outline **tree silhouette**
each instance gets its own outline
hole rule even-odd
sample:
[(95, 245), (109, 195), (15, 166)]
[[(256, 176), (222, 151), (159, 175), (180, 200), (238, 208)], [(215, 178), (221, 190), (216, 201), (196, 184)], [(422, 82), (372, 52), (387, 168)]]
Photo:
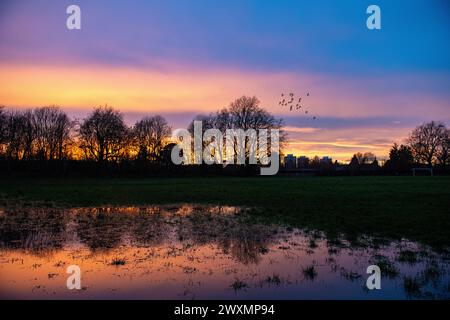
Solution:
[[(373, 162), (376, 160), (376, 156), (373, 153), (369, 152), (364, 153), (358, 152), (353, 156), (352, 160), (353, 161), (357, 161), (357, 164), (361, 165), (374, 163)], [(353, 159), (354, 157), (356, 159), (354, 160)]]
[(110, 107), (106, 106), (96, 108), (83, 122), (80, 126), (79, 131), (80, 148), (82, 149), (87, 159), (92, 159), (99, 163), (107, 161), (116, 161), (125, 155), (126, 148), (130, 137), (129, 131), (123, 119), (123, 115), (119, 112)]
[(438, 146), (437, 159), (438, 161), (444, 168), (445, 169), (447, 165), (450, 161), (450, 129), (446, 129), (442, 136), (440, 145)]
[(25, 149), (26, 151), (32, 147), (27, 143), (27, 129), (31, 126), (29, 122), (28, 111), (24, 112), (16, 111), (11, 111), (6, 115), (5, 120), (4, 139), (6, 146), (6, 157), (10, 160), (15, 160), (17, 161), (23, 159), (26, 153)]
[(73, 124), (67, 115), (56, 106), (36, 108), (31, 116), (32, 130), (33, 131), (36, 148), (36, 155), (38, 159), (46, 160), (61, 159), (65, 158), (68, 145), (70, 142), (70, 137)]
[[(199, 115), (192, 121), (189, 127), (189, 131), (193, 133), (193, 123), (196, 119), (202, 121), (203, 126), (202, 127), (203, 132), (208, 129), (215, 128), (219, 130), (223, 133), (228, 129), (241, 129), (244, 131), (251, 129), (255, 130), (266, 129), (269, 131), (275, 129), (279, 130), (279, 139), (280, 149), (282, 149), (287, 139), (287, 135), (283, 128), (283, 120), (276, 118), (260, 106), (260, 101), (255, 97), (242, 96), (230, 103), (229, 107), (222, 109), (215, 113), (208, 115)], [(266, 145), (259, 145), (259, 148), (266, 148), (266, 150), (270, 151), (270, 138)], [(248, 157), (248, 150), (246, 150), (247, 155), (246, 160)]]
[(155, 162), (161, 160), (161, 153), (169, 136), (170, 138), (171, 129), (166, 120), (158, 115), (151, 117), (146, 117), (135, 124), (133, 131), (133, 136), (138, 149), (138, 159)]
[(445, 140), (445, 138), (448, 134), (444, 124), (439, 122), (431, 121), (420, 126), (413, 130), (411, 134), (408, 139), (408, 143), (413, 153), (415, 160), (420, 163), (425, 163), (430, 167), (436, 162), (439, 150)]
[(406, 145), (399, 145), (395, 142), (389, 153), (389, 159), (386, 161), (385, 166), (396, 173), (405, 172), (409, 171), (411, 168), (414, 160), (412, 151), (410, 147)]

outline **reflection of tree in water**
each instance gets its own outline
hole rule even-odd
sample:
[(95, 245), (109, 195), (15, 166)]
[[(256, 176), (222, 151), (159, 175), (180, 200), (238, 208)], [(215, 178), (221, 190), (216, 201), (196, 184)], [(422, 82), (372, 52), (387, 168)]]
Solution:
[[(246, 264), (258, 262), (261, 254), (266, 252), (265, 248), (272, 239), (274, 233), (271, 227), (244, 221), (242, 217), (229, 214), (221, 214), (226, 210), (197, 206), (182, 206), (175, 209), (170, 207), (122, 208), (106, 208), (82, 209), (77, 211), (76, 218), (77, 225), (76, 230), (80, 239), (84, 243), (92, 250), (107, 250), (118, 246), (126, 237), (137, 244), (147, 246), (156, 246), (165, 241), (190, 242), (195, 245), (215, 244), (239, 261)], [(176, 238), (172, 239), (173, 234)]]
[[(384, 281), (397, 281), (403, 288), (407, 298), (417, 299), (430, 298), (449, 298), (450, 294), (448, 279), (449, 259), (448, 253), (437, 253), (428, 248), (418, 246), (413, 243), (381, 242), (372, 238), (357, 238), (349, 240), (345, 237), (330, 236), (320, 233), (257, 223), (244, 213), (222, 207), (194, 206), (153, 206), (155, 207), (105, 208), (88, 208), (64, 210), (49, 208), (36, 209), (32, 208), (4, 211), (0, 213), (0, 249), (23, 249), (38, 253), (62, 249), (63, 245), (77, 238), (92, 251), (108, 250), (121, 246), (166, 247), (177, 254), (190, 254), (185, 250), (199, 246), (211, 246), (220, 250), (226, 255), (243, 264), (259, 263), (263, 254), (267, 253), (269, 248), (278, 243), (291, 244), (292, 236), (300, 236), (294, 240), (297, 246), (286, 246), (285, 250), (294, 250), (298, 254), (320, 254), (319, 260), (324, 261), (343, 281), (365, 282), (365, 270), (361, 269), (361, 264), (375, 264), (380, 267)], [(306, 268), (303, 274), (316, 276), (320, 280), (322, 272), (315, 272), (320, 268), (313, 264), (314, 268)], [(347, 257), (352, 257), (355, 262), (349, 264)], [(268, 253), (275, 253), (276, 248)]]
[(141, 210), (133, 217), (132, 222), (131, 220), (132, 225), (130, 229), (133, 239), (136, 243), (140, 245), (151, 246), (156, 246), (162, 243), (162, 242), (166, 237), (168, 233), (168, 226), (165, 222), (165, 219), (161, 212), (160, 208), (146, 208)]
[(443, 277), (445, 274), (444, 268), (438, 264), (436, 260), (432, 259), (428, 261), (425, 269), (414, 276), (407, 276), (403, 277), (403, 288), (408, 299), (447, 299), (450, 297), (450, 283), (443, 281)]
[(261, 255), (266, 252), (266, 248), (270, 242), (274, 242), (274, 227), (254, 223), (239, 216), (232, 216), (212, 214), (204, 211), (195, 211), (178, 225), (178, 233), (181, 239), (193, 241), (195, 245), (214, 244), (218, 245), (226, 254), (229, 254), (238, 261), (245, 264), (258, 262)]
[(245, 264), (254, 263), (258, 263), (261, 257), (261, 255), (265, 253), (270, 242), (274, 241), (273, 237), (273, 233), (269, 231), (267, 227), (263, 227), (260, 225), (249, 225), (245, 226), (242, 226), (232, 229), (229, 236), (224, 237), (219, 244), (223, 249), (225, 253), (229, 252), (235, 259)]
[(138, 245), (153, 246), (160, 244), (167, 233), (167, 227), (165, 219), (159, 207), (138, 208), (134, 207), (128, 208), (100, 208), (76, 209), (75, 220), (77, 224), (76, 231), (81, 241), (94, 251), (105, 250), (109, 250), (119, 246), (126, 239)]
[(33, 253), (39, 253), (48, 252), (62, 248), (66, 236), (65, 229), (67, 218), (62, 211), (51, 208), (28, 208), (24, 209), (13, 209), (9, 210), (4, 214), (0, 215), (0, 247), (8, 249), (23, 249), (28, 250)]
[(94, 251), (102, 251), (111, 249), (116, 247), (121, 243), (124, 234), (129, 228), (129, 224), (130, 220), (128, 215), (123, 213), (120, 209), (104, 208), (97, 208), (93, 209), (89, 209), (77, 210), (77, 214), (75, 216), (77, 234), (81, 241)]

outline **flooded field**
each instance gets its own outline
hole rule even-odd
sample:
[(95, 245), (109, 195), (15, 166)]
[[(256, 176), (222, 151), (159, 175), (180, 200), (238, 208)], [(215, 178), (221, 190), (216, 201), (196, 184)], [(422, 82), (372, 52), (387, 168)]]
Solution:
[[(44, 208), (0, 209), (0, 299), (56, 299), (105, 298), (148, 299), (450, 299), (450, 255), (446, 252), (435, 252), (427, 247), (404, 240), (395, 242), (365, 237), (350, 242), (341, 238), (330, 238), (320, 232), (258, 222), (250, 217), (248, 208), (208, 206), (176, 205), (168, 206), (56, 209)], [(366, 268), (375, 264), (381, 268), (381, 290), (368, 290), (365, 284), (367, 279)], [(69, 265), (78, 265), (81, 271), (81, 290), (69, 290), (66, 285)]]

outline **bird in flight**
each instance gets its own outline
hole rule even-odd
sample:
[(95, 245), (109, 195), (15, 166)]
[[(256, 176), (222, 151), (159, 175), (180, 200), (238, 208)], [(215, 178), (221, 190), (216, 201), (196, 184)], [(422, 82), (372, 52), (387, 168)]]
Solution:
[[(298, 102), (293, 102), (296, 100), (295, 96), (296, 95), (292, 92), (287, 93), (289, 94), (281, 93), (282, 100), (279, 101), (278, 104), (283, 107), (289, 107), (289, 111), (293, 111), (295, 106), (295, 110), (298, 110), (305, 106), (301, 104), (302, 101), (302, 97), (298, 97)], [(317, 120), (317, 116), (312, 116), (312, 120)], [(309, 111), (305, 109), (304, 114), (309, 114)], [(308, 97), (310, 96), (310, 92), (307, 92), (306, 95)]]

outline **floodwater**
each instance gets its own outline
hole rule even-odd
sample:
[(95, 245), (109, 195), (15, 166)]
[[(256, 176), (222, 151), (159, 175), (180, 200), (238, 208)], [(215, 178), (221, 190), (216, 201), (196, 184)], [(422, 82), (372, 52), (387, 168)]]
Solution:
[[(393, 242), (379, 239), (361, 238), (355, 243), (340, 239), (330, 239), (318, 231), (307, 231), (285, 226), (263, 224), (249, 218), (249, 208), (183, 205), (168, 206), (84, 208), (63, 209), (43, 208), (0, 209), (0, 299), (7, 299), (120, 299), (446, 299), (450, 298), (449, 253), (435, 252), (429, 248), (406, 240)], [(367, 290), (367, 266), (376, 264), (381, 268), (381, 290)], [(66, 283), (69, 276), (66, 269), (71, 265), (79, 265), (81, 273), (81, 289), (68, 290)]]

